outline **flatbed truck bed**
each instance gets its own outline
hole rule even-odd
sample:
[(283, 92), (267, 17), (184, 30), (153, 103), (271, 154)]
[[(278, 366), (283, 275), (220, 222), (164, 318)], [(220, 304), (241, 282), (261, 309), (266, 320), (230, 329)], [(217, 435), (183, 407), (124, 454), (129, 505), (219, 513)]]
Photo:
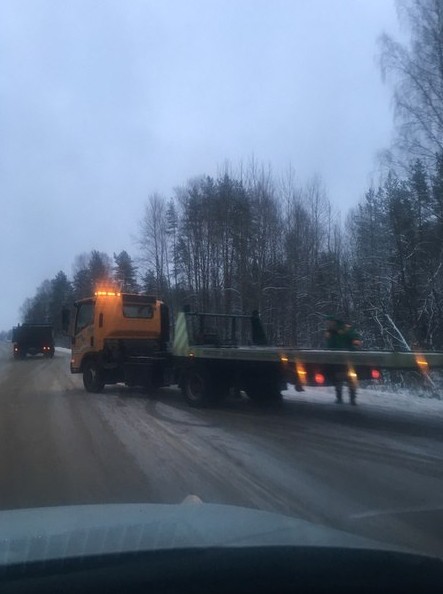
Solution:
[[(426, 375), (431, 368), (443, 368), (443, 352), (420, 353), (416, 352), (372, 351), (352, 351), (321, 349), (302, 349), (255, 345), (236, 345), (233, 332), (229, 338), (229, 347), (213, 332), (205, 334), (204, 327), (207, 320), (221, 318), (231, 320), (234, 316), (219, 314), (204, 314), (183, 312), (177, 317), (173, 350), (173, 358), (176, 377), (185, 397), (191, 405), (197, 406), (219, 400), (232, 388), (243, 390), (256, 401), (278, 400), (285, 383), (290, 383), (300, 388), (304, 385), (333, 385), (337, 376), (356, 383), (360, 380), (381, 380), (383, 370), (414, 370)], [(254, 324), (254, 319), (249, 316), (238, 316), (234, 318), (246, 318)], [(214, 344), (200, 344), (210, 340)]]
[(186, 356), (209, 359), (262, 361), (275, 362), (315, 364), (345, 364), (381, 367), (387, 369), (414, 369), (421, 366), (443, 367), (443, 352), (422, 352), (424, 353), (401, 351), (373, 351), (365, 350), (353, 351), (322, 349), (299, 349), (276, 347), (256, 347), (252, 346), (224, 347), (199, 346), (189, 346)]

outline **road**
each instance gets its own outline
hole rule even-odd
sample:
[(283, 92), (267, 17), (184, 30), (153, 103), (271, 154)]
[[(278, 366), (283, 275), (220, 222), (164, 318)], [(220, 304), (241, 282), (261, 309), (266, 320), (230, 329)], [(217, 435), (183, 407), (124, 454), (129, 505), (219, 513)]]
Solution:
[(92, 395), (84, 393), (80, 377), (69, 375), (69, 354), (57, 352), (54, 359), (29, 358), (23, 361), (13, 361), (10, 344), (0, 344), (0, 509), (87, 503), (138, 502), (178, 503), (191, 493), (197, 495), (205, 502), (225, 503), (276, 511), (427, 553), (443, 556), (443, 415), (427, 412), (423, 414), (361, 402), (358, 407), (336, 406), (330, 397), (311, 403), (306, 397), (286, 399), (280, 410), (259, 410), (247, 399), (229, 401), (219, 410), (192, 410), (183, 403), (179, 392), (173, 388), (161, 390), (155, 399), (122, 386), (108, 387), (102, 395)]

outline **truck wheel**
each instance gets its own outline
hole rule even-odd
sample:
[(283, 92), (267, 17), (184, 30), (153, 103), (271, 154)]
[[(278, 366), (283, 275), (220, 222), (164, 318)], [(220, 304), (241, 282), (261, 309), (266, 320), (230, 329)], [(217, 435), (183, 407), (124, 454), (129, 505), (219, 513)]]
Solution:
[(184, 378), (182, 386), (182, 392), (189, 405), (195, 407), (201, 407), (208, 404), (209, 393), (207, 380), (203, 372), (196, 370), (189, 370)]
[(181, 381), (182, 392), (189, 405), (193, 407), (203, 407), (220, 402), (227, 393), (223, 388), (221, 382), (214, 381), (207, 372), (199, 369), (192, 369), (187, 372), (185, 376)]
[(98, 393), (102, 392), (105, 384), (103, 380), (100, 368), (98, 364), (94, 361), (88, 361), (85, 365), (83, 372), (83, 383), (85, 388), (87, 392), (94, 393)]

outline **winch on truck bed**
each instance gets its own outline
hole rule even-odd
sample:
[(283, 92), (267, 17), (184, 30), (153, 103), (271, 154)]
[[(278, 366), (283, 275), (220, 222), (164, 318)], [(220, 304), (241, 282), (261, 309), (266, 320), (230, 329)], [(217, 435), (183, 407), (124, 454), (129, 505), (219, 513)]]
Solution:
[(260, 402), (279, 401), (281, 392), (289, 382), (300, 389), (305, 385), (331, 385), (337, 373), (345, 374), (350, 381), (381, 379), (381, 369), (414, 369), (426, 374), (430, 368), (443, 367), (443, 353), (316, 350), (287, 348), (268, 345), (258, 312), (246, 315), (193, 312), (186, 308), (177, 315), (172, 349), (169, 342), (169, 309), (163, 302), (151, 296), (98, 290), (93, 297), (76, 302), (73, 311), (64, 310), (64, 327), (72, 336), (71, 373), (82, 373), (85, 389), (90, 392), (101, 392), (106, 384), (124, 383), (130, 386), (143, 386), (150, 389), (178, 383), (189, 405), (201, 406), (220, 401), (232, 391), (243, 391), (253, 400)]

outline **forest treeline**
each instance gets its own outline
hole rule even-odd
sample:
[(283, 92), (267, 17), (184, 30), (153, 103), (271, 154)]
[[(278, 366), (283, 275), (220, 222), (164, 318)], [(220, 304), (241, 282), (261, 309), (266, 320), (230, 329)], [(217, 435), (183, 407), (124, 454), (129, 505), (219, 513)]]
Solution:
[(224, 174), (217, 179), (207, 176), (194, 179), (176, 190), (173, 198), (167, 199), (157, 194), (149, 196), (139, 223), (137, 253), (131, 257), (126, 251), (110, 256), (96, 250), (76, 257), (71, 278), (62, 270), (51, 280), (44, 281), (33, 298), (27, 300), (22, 309), (24, 321), (52, 320), (57, 333), (61, 331), (59, 314), (63, 304), (92, 294), (95, 285), (108, 279), (127, 291), (142, 291), (162, 297), (176, 312), (187, 302), (197, 310), (246, 313), (259, 309), (269, 336), (274, 343), (316, 347), (322, 345), (325, 316), (332, 314), (353, 322), (361, 332), (368, 348), (403, 348), (407, 345), (433, 349), (443, 347), (443, 158), (441, 154), (430, 171), (417, 159), (406, 178), (400, 178), (391, 172), (382, 186), (368, 189), (363, 201), (341, 222), (318, 178), (299, 186), (292, 172), (278, 179), (262, 168), (251, 168), (247, 175)]
[(53, 279), (44, 281), (35, 294), (22, 305), (23, 321), (51, 320), (59, 334), (61, 304), (92, 294), (95, 282), (111, 278), (125, 290), (140, 290), (162, 297), (175, 312), (187, 302), (197, 310), (247, 313), (259, 308), (270, 339), (277, 344), (321, 347), (325, 315), (335, 315), (351, 322), (361, 331), (366, 348), (405, 348), (443, 349), (443, 37), (441, 0), (398, 0), (399, 16), (410, 36), (401, 42), (384, 33), (379, 41), (381, 71), (386, 81), (392, 85), (394, 112), (394, 138), (382, 161), (382, 182), (369, 188), (360, 203), (341, 221), (331, 204), (337, 204), (337, 197), (329, 197), (319, 178), (300, 184), (292, 171), (280, 177), (253, 162), (246, 170), (227, 170), (217, 178), (204, 176), (190, 180), (167, 198), (152, 193), (139, 220), (137, 247), (132, 257), (125, 251), (111, 257), (96, 250), (76, 257), (71, 277), (61, 270)]

